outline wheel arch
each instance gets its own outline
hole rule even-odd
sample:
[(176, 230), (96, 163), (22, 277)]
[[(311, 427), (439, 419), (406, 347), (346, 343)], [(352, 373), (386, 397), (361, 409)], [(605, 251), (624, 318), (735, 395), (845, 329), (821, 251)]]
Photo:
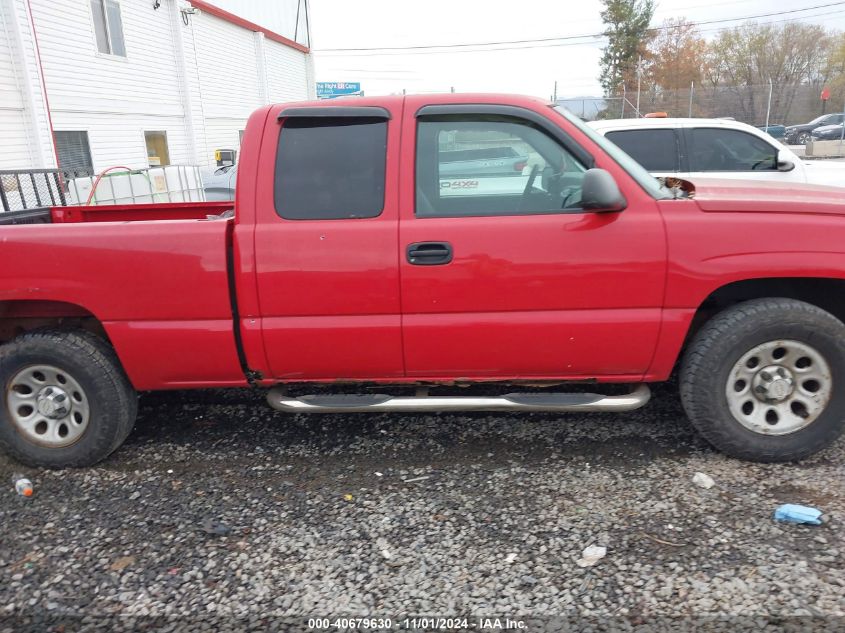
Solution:
[(109, 337), (100, 319), (89, 310), (80, 305), (68, 302), (51, 300), (0, 300), (0, 344), (8, 342), (20, 335), (33, 330), (45, 328), (70, 329), (80, 329), (96, 334), (112, 345)]
[(685, 340), (685, 344), (693, 337), (708, 320), (727, 307), (749, 300), (770, 297), (780, 297), (803, 301), (816, 306), (832, 314), (845, 323), (845, 279), (810, 277), (768, 277), (742, 280), (724, 284), (713, 291), (699, 304), (691, 323)]
[(659, 346), (647, 375), (648, 380), (666, 380), (677, 373), (686, 348), (703, 326), (718, 313), (733, 305), (754, 299), (779, 297), (803, 301), (827, 311), (845, 324), (845, 279), (824, 277), (783, 277), (773, 276), (731, 281), (716, 288), (703, 298), (694, 310), (682, 310), (683, 315), (674, 322), (682, 325), (671, 328), (666, 327), (666, 316), (664, 322), (665, 336)]

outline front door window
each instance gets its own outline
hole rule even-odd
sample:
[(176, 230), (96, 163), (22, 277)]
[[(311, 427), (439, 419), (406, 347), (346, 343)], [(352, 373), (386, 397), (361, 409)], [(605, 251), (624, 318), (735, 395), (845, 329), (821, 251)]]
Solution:
[(416, 214), (420, 217), (449, 217), (503, 215), (526, 215), (580, 211), (582, 179), (587, 168), (567, 150), (544, 132), (528, 123), (502, 118), (494, 121), (480, 117), (476, 119), (438, 121), (421, 120), (418, 125)]

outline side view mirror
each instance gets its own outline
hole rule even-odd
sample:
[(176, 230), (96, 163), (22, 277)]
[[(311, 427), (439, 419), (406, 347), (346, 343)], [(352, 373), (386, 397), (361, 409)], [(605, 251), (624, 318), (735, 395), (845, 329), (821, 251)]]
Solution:
[(779, 151), (777, 161), (777, 170), (783, 172), (788, 172), (794, 169), (795, 165), (792, 160), (786, 158), (782, 158)]
[(612, 175), (604, 169), (592, 168), (585, 172), (582, 183), (581, 205), (584, 210), (599, 212), (617, 212), (622, 211), (626, 208), (627, 203)]

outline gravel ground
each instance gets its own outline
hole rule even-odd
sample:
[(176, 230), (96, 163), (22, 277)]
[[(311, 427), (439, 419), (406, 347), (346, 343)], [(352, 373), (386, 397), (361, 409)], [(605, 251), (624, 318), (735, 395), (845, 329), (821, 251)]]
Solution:
[[(758, 465), (728, 459), (710, 449), (688, 426), (672, 388), (660, 387), (648, 407), (628, 415), (471, 414), (442, 416), (382, 414), (292, 416), (267, 410), (260, 393), (243, 390), (145, 394), (135, 430), (123, 448), (97, 468), (62, 472), (20, 468), (0, 456), (0, 617), (0, 632), (24, 630), (24, 618), (47, 615), (70, 618), (58, 631), (82, 630), (117, 616), (164, 616), (179, 631), (193, 618), (216, 617), (242, 623), (263, 616), (354, 615), (399, 617), (412, 614), (589, 617), (634, 623), (658, 616), (750, 616), (826, 618), (826, 631), (845, 620), (845, 477), (845, 441), (798, 465)], [(775, 507), (784, 501), (816, 505), (826, 513), (821, 527), (778, 524), (771, 519)], [(31, 500), (17, 497), (9, 484), (14, 470), (31, 476), (37, 492)], [(588, 545), (606, 545), (608, 555), (591, 568), (575, 564)], [(717, 486), (705, 491), (690, 481), (697, 470), (714, 477)]]

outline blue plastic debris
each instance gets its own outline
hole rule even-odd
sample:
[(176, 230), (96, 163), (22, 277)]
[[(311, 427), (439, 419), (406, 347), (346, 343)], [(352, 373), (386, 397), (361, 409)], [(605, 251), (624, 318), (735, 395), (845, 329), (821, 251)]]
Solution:
[(822, 512), (816, 508), (794, 504), (783, 504), (775, 510), (774, 519), (778, 521), (802, 524), (821, 525), (822, 523), (821, 518)]

